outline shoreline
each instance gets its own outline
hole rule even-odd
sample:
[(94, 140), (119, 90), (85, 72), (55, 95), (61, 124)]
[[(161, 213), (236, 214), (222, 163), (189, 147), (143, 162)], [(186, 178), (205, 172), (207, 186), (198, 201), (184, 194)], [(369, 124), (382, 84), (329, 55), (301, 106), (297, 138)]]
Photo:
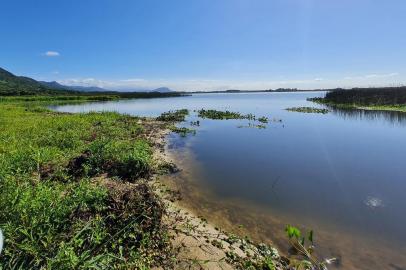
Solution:
[[(168, 189), (157, 180), (163, 175), (177, 171), (165, 152), (166, 136), (173, 131), (170, 127), (178, 121), (159, 121), (154, 118), (138, 117), (109, 112), (72, 114), (55, 112), (46, 108), (49, 102), (13, 102), (1, 102), (0, 115), (5, 121), (1, 122), (1, 136), (9, 140), (0, 142), (4, 159), (0, 166), (0, 177), (9, 179), (2, 186), (1, 214), (0, 226), (4, 231), (6, 242), (2, 257), (3, 264), (39, 268), (50, 264), (75, 268), (84, 263), (97, 267), (100, 263), (118, 267), (122, 266), (149, 269), (231, 269), (246, 268), (241, 265), (250, 265), (257, 269), (272, 262), (273, 269), (282, 269), (283, 260), (274, 249), (266, 245), (258, 246), (251, 242), (225, 232), (176, 204), (177, 192)], [(31, 219), (18, 213), (28, 211), (32, 206), (42, 210)], [(24, 229), (32, 231), (30, 239), (23, 233)], [(25, 243), (27, 249), (18, 248), (21, 241)], [(83, 255), (83, 250), (89, 252), (90, 256)], [(50, 231), (44, 232), (42, 226)], [(39, 245), (37, 239), (43, 239)], [(58, 215), (58, 220), (52, 217)], [(91, 259), (97, 257), (97, 262)]]
[[(169, 176), (168, 179), (164, 179), (166, 187), (173, 188), (177, 192), (180, 190), (186, 193), (183, 199), (174, 203), (177, 208), (187, 212), (189, 216), (199, 220), (204, 216), (203, 220), (208, 219), (208, 226), (221, 228), (221, 231), (227, 234), (232, 233), (239, 236), (240, 239), (245, 239), (245, 235), (252, 237), (256, 243), (264, 242), (277, 248), (280, 254), (291, 257), (290, 251), (283, 254), (289, 250), (289, 242), (282, 230), (274, 231), (276, 230), (269, 227), (265, 238), (253, 236), (258, 233), (264, 233), (263, 229), (264, 221), (259, 225), (258, 230), (249, 226), (245, 226), (246, 222), (234, 215), (239, 212), (246, 219), (250, 219), (255, 223), (255, 219), (260, 212), (245, 212), (248, 208), (241, 209), (230, 212), (229, 209), (230, 204), (226, 203), (220, 205), (206, 204), (210, 199), (205, 191), (201, 189), (190, 173), (186, 172), (185, 176), (173, 177)], [(366, 269), (357, 264), (357, 259), (367, 259), (358, 252), (353, 253), (346, 250), (344, 245), (353, 246), (358, 246), (362, 250), (368, 248), (368, 244), (358, 243), (357, 239), (343, 239), (339, 234), (340, 230), (328, 232), (329, 231), (320, 231), (317, 227), (316, 232), (319, 245), (321, 241), (325, 244), (316, 248), (316, 256), (323, 258), (328, 258), (333, 257), (338, 258), (338, 261), (333, 263), (329, 268), (333, 269), (349, 267), (349, 269)], [(193, 158), (186, 157), (191, 154), (187, 152), (181, 152), (181, 156), (177, 157), (177, 150), (167, 148), (165, 152), (166, 156), (169, 160), (185, 169), (189, 166), (193, 166)], [(394, 262), (402, 261), (401, 258), (397, 258), (395, 254), (389, 254), (390, 250), (387, 250), (388, 244), (373, 250), (379, 250)], [(238, 227), (237, 219), (240, 223), (245, 225), (241, 231)], [(374, 244), (372, 240), (365, 243)], [(335, 243), (335, 239), (343, 240)], [(267, 223), (268, 222), (271, 217), (266, 218)], [(217, 269), (215, 268), (203, 268), (206, 269)], [(220, 208), (224, 206), (224, 211)], [(272, 221), (269, 225), (273, 224)], [(193, 168), (198, 170), (199, 168)]]
[[(286, 269), (286, 263), (288, 259), (282, 255), (275, 247), (267, 245), (263, 243), (256, 243), (246, 237), (233, 233), (197, 214), (192, 207), (188, 207), (182, 204), (182, 193), (176, 186), (161, 178), (170, 178), (171, 174), (163, 175), (156, 174), (151, 181), (151, 186), (154, 191), (164, 202), (167, 213), (165, 222), (170, 225), (170, 231), (173, 236), (172, 243), (177, 251), (177, 255), (178, 263), (176, 263), (174, 269), (206, 269), (210, 270), (235, 269), (246, 269), (245, 267), (250, 265), (256, 269), (272, 269), (277, 270)], [(167, 136), (172, 132), (168, 127), (160, 132), (155, 144), (158, 146), (155, 155), (156, 159), (175, 167), (175, 171), (180, 169), (176, 157), (167, 150)], [(272, 264), (274, 268), (266, 268), (265, 262)]]

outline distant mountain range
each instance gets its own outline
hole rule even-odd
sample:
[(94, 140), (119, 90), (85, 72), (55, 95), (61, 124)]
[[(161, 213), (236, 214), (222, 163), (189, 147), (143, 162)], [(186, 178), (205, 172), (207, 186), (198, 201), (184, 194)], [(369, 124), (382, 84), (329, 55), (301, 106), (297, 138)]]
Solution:
[(68, 90), (84, 92), (108, 92), (112, 90), (103, 89), (105, 88), (95, 87), (75, 86), (71, 86), (63, 85), (55, 81), (49, 82), (43, 81), (39, 81), (39, 83), (49, 88), (61, 90)]
[[(63, 85), (55, 81), (49, 82), (43, 81), (39, 81), (39, 83), (47, 87), (55, 89), (66, 90), (70, 90), (82, 92), (109, 92), (116, 91), (118, 90), (113, 90), (111, 90), (99, 87), (93, 86), (85, 87), (87, 86), (71, 86)], [(161, 88), (151, 89), (153, 90), (147, 89), (140, 89), (136, 90), (132, 89), (119, 90), (117, 91), (119, 92), (152, 92), (167, 93), (174, 92), (174, 91), (166, 87), (159, 87)]]
[[(46, 94), (58, 94), (84, 92), (107, 92), (111, 93), (116, 92), (122, 92), (115, 90), (115, 91), (93, 86), (88, 87), (84, 86), (71, 86), (63, 85), (55, 81), (50, 82), (42, 81), (37, 81), (31, 78), (22, 76), (17, 76), (8, 71), (4, 69), (0, 68), (0, 95), (23, 95)], [(138, 91), (131, 90), (121, 91), (124, 92), (151, 92), (168, 93), (175, 92), (170, 89), (166, 87), (156, 88), (158, 89), (148, 90), (136, 90)]]
[(8, 71), (4, 69), (0, 68), (0, 95), (24, 95), (45, 94), (49, 94), (64, 93), (69, 92), (61, 89), (60, 91), (50, 88), (33, 79), (27, 77), (21, 76), (17, 76)]
[(157, 88), (149, 91), (152, 92), (167, 93), (174, 92), (173, 90), (167, 87), (159, 87), (161, 88)]

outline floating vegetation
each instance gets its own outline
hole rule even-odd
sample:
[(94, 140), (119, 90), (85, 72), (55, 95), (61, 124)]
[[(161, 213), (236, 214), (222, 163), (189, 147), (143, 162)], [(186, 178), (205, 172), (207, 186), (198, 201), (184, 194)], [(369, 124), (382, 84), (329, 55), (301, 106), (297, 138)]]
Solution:
[(174, 122), (181, 122), (185, 121), (186, 116), (189, 115), (189, 110), (187, 109), (178, 109), (180, 110), (171, 111), (162, 113), (159, 117), (155, 118), (159, 121)]
[(176, 133), (180, 135), (181, 137), (185, 137), (189, 134), (195, 135), (196, 134), (196, 130), (184, 127), (178, 127), (174, 125), (169, 127), (171, 131)]
[(244, 119), (250, 120), (254, 120), (255, 121), (256, 120), (256, 116), (250, 113), (246, 115), (245, 115)]
[(258, 121), (262, 123), (266, 123), (265, 124), (269, 122), (268, 118), (266, 117), (261, 117), (257, 119), (259, 120)]
[(228, 111), (209, 110), (201, 109), (202, 110), (198, 110), (198, 116), (202, 118), (204, 118), (216, 120), (220, 120), (239, 119), (248, 119), (248, 117), (252, 117), (252, 115), (243, 115), (239, 113), (235, 112)]
[(266, 129), (266, 125), (260, 124), (256, 124), (248, 123), (248, 125), (241, 125), (236, 127), (239, 128), (253, 128), (262, 129)]
[[(178, 109), (180, 110), (171, 111), (162, 113), (157, 119), (158, 121), (173, 122), (181, 122), (185, 121), (186, 116), (190, 114), (188, 109)], [(178, 127), (172, 124), (168, 128), (173, 132), (180, 134), (181, 137), (185, 137), (188, 135), (186, 134), (191, 134), (195, 135), (196, 134), (196, 130), (187, 128), (185, 127)], [(195, 122), (191, 122), (191, 125), (196, 124), (196, 125), (200, 125), (200, 124), (199, 120)]]
[(291, 107), (293, 108), (288, 108), (285, 110), (294, 112), (311, 113), (317, 113), (326, 114), (330, 111), (326, 109), (315, 108), (313, 107)]
[(225, 111), (214, 110), (210, 109), (211, 110), (200, 109), (202, 110), (198, 110), (198, 117), (210, 119), (215, 120), (219, 120), (240, 119), (244, 119), (252, 121), (258, 121), (262, 123), (267, 123), (269, 122), (268, 118), (263, 116), (264, 117), (257, 118), (255, 115), (251, 113), (247, 114), (243, 114), (236, 112), (232, 112), (227, 110)]

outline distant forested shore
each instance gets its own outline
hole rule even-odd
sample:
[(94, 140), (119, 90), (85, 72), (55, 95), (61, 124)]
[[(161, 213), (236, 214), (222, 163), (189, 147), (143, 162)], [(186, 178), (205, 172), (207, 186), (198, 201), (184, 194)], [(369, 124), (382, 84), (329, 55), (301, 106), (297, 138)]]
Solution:
[(397, 111), (406, 112), (406, 86), (400, 87), (393, 87), (371, 88), (355, 88), (347, 90), (341, 89), (337, 89), (327, 92), (325, 98), (311, 98), (310, 100), (319, 103), (344, 108), (350, 108), (374, 110), (380, 110)]

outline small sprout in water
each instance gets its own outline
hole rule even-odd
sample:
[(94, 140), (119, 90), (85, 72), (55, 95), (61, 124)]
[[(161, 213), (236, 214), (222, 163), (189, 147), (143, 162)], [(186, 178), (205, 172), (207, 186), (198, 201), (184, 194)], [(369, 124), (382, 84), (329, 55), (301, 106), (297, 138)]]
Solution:
[(262, 123), (268, 123), (268, 118), (266, 117), (260, 117), (259, 119), (258, 117), (258, 121)]
[[(289, 241), (293, 249), (301, 255), (304, 258), (300, 260), (293, 258), (291, 260), (291, 265), (295, 267), (299, 267), (301, 265), (305, 265), (311, 269), (323, 270), (327, 269), (325, 265), (327, 261), (331, 262), (331, 259), (320, 261), (313, 255), (314, 247), (313, 239), (314, 235), (312, 230), (308, 232), (307, 237), (304, 237), (299, 229), (290, 225), (286, 225), (285, 231), (289, 239)], [(306, 246), (306, 241), (311, 242)]]
[(193, 126), (200, 126), (200, 121), (198, 120), (196, 121), (192, 121), (189, 123)]

